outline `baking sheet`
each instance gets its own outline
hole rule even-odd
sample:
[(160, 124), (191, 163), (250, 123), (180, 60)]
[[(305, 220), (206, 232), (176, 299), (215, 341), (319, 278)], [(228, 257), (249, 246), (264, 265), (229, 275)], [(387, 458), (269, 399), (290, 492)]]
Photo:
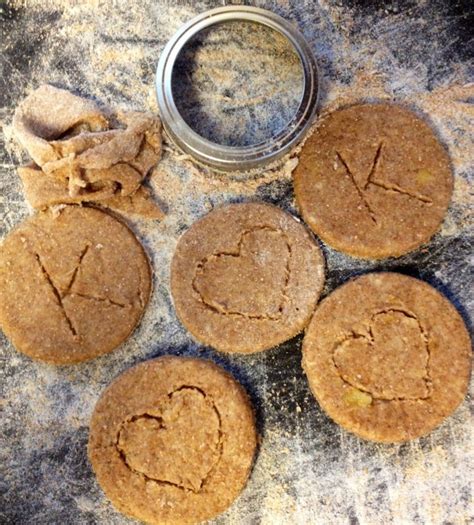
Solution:
[[(194, 342), (176, 319), (169, 291), (169, 265), (178, 237), (199, 217), (221, 203), (255, 199), (272, 202), (297, 215), (290, 173), (297, 160), (291, 158), (281, 168), (250, 176), (212, 175), (169, 147), (150, 180), (153, 191), (169, 212), (163, 223), (129, 222), (151, 256), (155, 274), (155, 290), (143, 321), (129, 341), (112, 354), (77, 366), (55, 367), (34, 362), (15, 351), (7, 339), (1, 338), (2, 415), (0, 452), (2, 465), (0, 522), (11, 524), (121, 524), (135, 523), (114, 510), (97, 485), (86, 456), (88, 422), (98, 396), (114, 377), (134, 364), (166, 353), (210, 358), (232, 372), (247, 388), (256, 407), (261, 444), (249, 484), (230, 510), (213, 522), (217, 524), (462, 524), (473, 521), (471, 480), (473, 469), (471, 395), (444, 424), (428, 436), (407, 444), (386, 446), (365, 442), (339, 428), (321, 411), (310, 392), (300, 365), (301, 335), (271, 351), (251, 356), (233, 356), (217, 353)], [(296, 23), (310, 42), (323, 72), (320, 112), (363, 99), (398, 100), (428, 115), (451, 154), (455, 178), (453, 201), (441, 230), (428, 246), (400, 259), (381, 262), (365, 262), (345, 256), (322, 245), (327, 263), (326, 294), (353, 275), (376, 269), (392, 269), (423, 278), (449, 296), (472, 328), (472, 203), (474, 96), (471, 71), (469, 2), (394, 2), (383, 8), (377, 2), (295, 1), (258, 2)], [(154, 71), (161, 48), (181, 24), (196, 14), (222, 2), (168, 2), (153, 0), (136, 2), (95, 2), (2, 3), (0, 7), (1, 57), (0, 215), (3, 235), (30, 213), (14, 170), (23, 156), (12, 140), (10, 123), (15, 106), (31, 90), (46, 81), (118, 107), (155, 110)], [(235, 38), (222, 36), (200, 59), (226, 79), (231, 71), (237, 83), (249, 60), (240, 53)], [(240, 116), (243, 108), (263, 119), (279, 109), (244, 96), (238, 98)], [(207, 102), (209, 112), (237, 103), (224, 99), (218, 85)], [(248, 38), (264, 63), (268, 41)], [(268, 84), (257, 86), (259, 93), (271, 97)], [(229, 117), (228, 127), (241, 125)]]

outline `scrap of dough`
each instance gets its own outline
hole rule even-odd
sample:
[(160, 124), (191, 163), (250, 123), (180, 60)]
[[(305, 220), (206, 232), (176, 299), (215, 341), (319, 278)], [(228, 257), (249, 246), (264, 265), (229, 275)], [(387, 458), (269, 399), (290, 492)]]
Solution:
[(145, 186), (140, 186), (138, 190), (131, 195), (124, 197), (116, 197), (100, 200), (98, 203), (106, 207), (114, 210), (125, 215), (135, 215), (142, 218), (162, 220), (164, 218), (165, 214), (159, 206), (155, 203), (151, 197), (150, 191)]
[[(119, 161), (129, 162), (134, 160), (138, 154), (142, 143), (147, 142), (146, 138), (144, 134), (159, 136), (160, 128), (160, 124), (158, 118), (150, 114), (135, 112), (128, 112), (120, 115), (118, 119), (127, 126), (126, 129), (122, 130), (109, 141), (85, 151), (78, 156), (76, 161), (81, 167), (94, 168), (107, 168)], [(154, 154), (159, 155), (162, 143), (158, 143)]]
[(42, 85), (21, 102), (14, 114), (13, 125), (16, 137), (37, 164), (41, 166), (49, 162), (60, 159), (60, 154), (50, 142), (69, 132), (74, 134), (77, 130), (93, 132), (106, 130), (108, 126), (107, 120), (95, 103), (72, 94), (67, 91), (48, 85)]
[[(82, 134), (72, 137), (64, 141), (56, 141), (50, 142), (56, 150), (61, 152), (61, 159), (47, 163), (42, 166), (46, 174), (68, 165), (76, 166), (81, 168), (102, 169), (108, 168), (119, 162), (134, 162), (146, 145), (155, 155), (155, 164), (159, 157), (161, 148), (161, 142), (158, 138), (160, 134), (160, 123), (157, 117), (147, 113), (133, 112), (120, 114), (119, 121), (126, 125), (126, 129), (116, 129), (104, 133)], [(146, 171), (141, 175), (146, 176)]]
[[(68, 204), (79, 203), (85, 200), (83, 195), (78, 194), (73, 196), (69, 194), (67, 181), (47, 175), (37, 166), (24, 166), (18, 168), (18, 173), (22, 181), (24, 191), (26, 198), (32, 207), (36, 209), (42, 209), (60, 204)], [(87, 194), (87, 199), (92, 201), (109, 198), (114, 195), (114, 189), (111, 185), (107, 185)]]
[[(45, 177), (52, 177), (62, 181), (69, 185), (69, 193), (72, 197), (80, 193), (86, 198), (88, 193), (101, 183), (105, 185), (112, 184), (115, 189), (113, 195), (121, 195), (125, 196), (134, 193), (142, 183), (143, 177), (141, 173), (127, 163), (117, 163), (109, 168), (99, 169), (79, 169), (76, 167), (66, 166), (55, 171), (50, 174), (44, 172)], [(74, 176), (78, 178), (74, 180), (74, 191), (71, 191), (71, 180)]]
[[(112, 180), (103, 182), (98, 176), (98, 181), (92, 183), (91, 188), (86, 194), (69, 195), (67, 181), (44, 173), (38, 166), (31, 165), (18, 168), (18, 173), (22, 181), (25, 195), (31, 206), (36, 209), (43, 209), (61, 204), (71, 204), (85, 202), (92, 202), (114, 210), (125, 215), (134, 215), (149, 219), (163, 219), (165, 214), (153, 200), (149, 192), (145, 187), (138, 185), (134, 192), (125, 195), (116, 193), (117, 188)], [(133, 169), (126, 165), (115, 165), (115, 170), (119, 167)], [(89, 170), (93, 172), (100, 172), (104, 170)]]
[(143, 180), (161, 157), (161, 121), (152, 114), (134, 111), (118, 113), (117, 120), (123, 128), (110, 129), (106, 118), (94, 103), (76, 96), (64, 90), (45, 85), (35, 91), (20, 104), (15, 113), (13, 123), (16, 135), (38, 166), (32, 165), (19, 168), (18, 172), (22, 180), (26, 196), (32, 206), (41, 209), (52, 205), (111, 200), (103, 205), (127, 214), (139, 215), (148, 218), (163, 218), (163, 211), (153, 202), (147, 190), (140, 190)]

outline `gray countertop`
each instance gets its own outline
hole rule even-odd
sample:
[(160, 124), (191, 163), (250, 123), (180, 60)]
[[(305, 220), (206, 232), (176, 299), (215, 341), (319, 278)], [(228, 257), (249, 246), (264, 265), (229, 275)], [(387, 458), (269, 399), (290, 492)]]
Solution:
[[(113, 509), (96, 482), (86, 456), (89, 419), (100, 393), (118, 374), (144, 359), (166, 354), (202, 356), (213, 360), (232, 372), (247, 388), (256, 407), (261, 445), (248, 486), (229, 511), (214, 521), (218, 524), (270, 525), (317, 524), (463, 524), (473, 520), (471, 482), (473, 470), (471, 396), (446, 422), (428, 436), (406, 444), (386, 446), (363, 441), (339, 428), (322, 412), (310, 392), (300, 365), (302, 335), (268, 352), (247, 356), (219, 354), (194, 342), (175, 317), (169, 290), (169, 264), (179, 235), (200, 216), (223, 202), (256, 199), (272, 202), (296, 214), (291, 178), (292, 158), (281, 167), (253, 175), (217, 175), (200, 168), (168, 146), (150, 180), (151, 188), (169, 213), (163, 223), (129, 222), (151, 256), (155, 274), (155, 291), (144, 318), (132, 337), (114, 353), (81, 365), (57, 367), (36, 363), (16, 351), (5, 337), (1, 337), (2, 414), (0, 452), (2, 467), (0, 521), (7, 524), (119, 524), (134, 523)], [(297, 24), (311, 44), (322, 71), (321, 112), (360, 100), (397, 100), (427, 115), (450, 152), (455, 176), (453, 201), (441, 230), (428, 245), (405, 257), (381, 262), (366, 262), (348, 257), (322, 245), (328, 266), (325, 295), (354, 275), (374, 269), (391, 269), (423, 278), (447, 295), (472, 327), (472, 203), (474, 96), (469, 39), (469, 2), (393, 2), (385, 8), (371, 2), (318, 1), (277, 1), (258, 2)], [(155, 110), (154, 71), (162, 47), (183, 22), (219, 2), (167, 2), (157, 0), (134, 2), (64, 2), (1, 4), (0, 149), (0, 211), (3, 236), (30, 213), (14, 169), (23, 159), (20, 148), (11, 140), (11, 117), (18, 102), (40, 83), (51, 82), (115, 107)], [(285, 88), (298, 84), (298, 74), (285, 50), (276, 53), (273, 40), (250, 32), (243, 39), (222, 31), (210, 37), (205, 51), (191, 50), (200, 66), (187, 72), (196, 79), (197, 91), (190, 94), (183, 88), (183, 111), (201, 132), (230, 143), (251, 140), (283, 123), (294, 100)], [(249, 85), (246, 76), (251, 65), (274, 80)]]

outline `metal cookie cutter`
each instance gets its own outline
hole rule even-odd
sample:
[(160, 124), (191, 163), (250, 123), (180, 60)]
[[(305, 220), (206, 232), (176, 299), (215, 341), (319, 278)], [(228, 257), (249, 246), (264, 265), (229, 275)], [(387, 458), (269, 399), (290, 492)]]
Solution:
[[(228, 6), (210, 10), (197, 16), (181, 27), (164, 48), (158, 63), (156, 77), (156, 85), (158, 104), (164, 128), (175, 144), (184, 152), (191, 155), (198, 161), (220, 171), (249, 170), (269, 163), (283, 156), (301, 140), (312, 121), (316, 111), (319, 92), (319, 78), (317, 64), (309, 45), (301, 34), (285, 19), (267, 10), (246, 6)], [(172, 84), (173, 69), (180, 52), (191, 38), (208, 27), (229, 21), (247, 21), (267, 26), (283, 35), (293, 47), (300, 59), (304, 78), (303, 92), (297, 111), (285, 128), (269, 139), (254, 145), (238, 147), (221, 145), (210, 141), (199, 135), (187, 124), (178, 111), (173, 97)]]

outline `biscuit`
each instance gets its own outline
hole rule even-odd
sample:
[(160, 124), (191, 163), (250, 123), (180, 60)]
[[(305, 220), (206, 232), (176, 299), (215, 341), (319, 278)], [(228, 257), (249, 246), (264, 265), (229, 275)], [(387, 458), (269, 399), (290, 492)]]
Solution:
[(0, 325), (18, 350), (36, 359), (56, 364), (76, 363), (112, 351), (128, 337), (140, 320), (151, 291), (151, 272), (147, 256), (133, 233), (122, 223), (108, 214), (93, 208), (66, 206), (58, 213), (51, 210), (39, 213), (28, 219), (8, 235), (0, 249)]
[(302, 148), (298, 165), (294, 172), (294, 184), (297, 203), (305, 221), (317, 235), (335, 249), (360, 258), (377, 259), (402, 255), (427, 242), (438, 229), (446, 213), (452, 193), (453, 181), (448, 154), (426, 122), (410, 111), (392, 104), (363, 104), (336, 111), (324, 118)]
[(430, 432), (455, 410), (465, 397), (470, 374), (471, 346), (469, 334), (460, 315), (451, 303), (436, 290), (422, 281), (396, 273), (371, 273), (350, 281), (337, 289), (320, 303), (309, 326), (303, 342), (303, 364), (311, 389), (321, 406), (339, 425), (365, 439), (383, 442), (398, 442), (413, 439)]
[(324, 261), (321, 252), (304, 226), (291, 216), (275, 206), (259, 203), (230, 204), (217, 209), (195, 223), (179, 240), (172, 262), (171, 289), (175, 307), (181, 321), (197, 340), (225, 352), (251, 353), (267, 349), (286, 341), (300, 332), (309, 321), (324, 283)]
[(244, 488), (252, 466), (257, 440), (252, 407), (244, 390), (232, 377), (219, 367), (206, 360), (166, 356), (143, 363), (125, 372), (108, 387), (98, 402), (90, 423), (89, 457), (100, 485), (117, 509), (127, 515), (151, 524), (178, 525), (198, 523), (213, 518), (228, 508)]

